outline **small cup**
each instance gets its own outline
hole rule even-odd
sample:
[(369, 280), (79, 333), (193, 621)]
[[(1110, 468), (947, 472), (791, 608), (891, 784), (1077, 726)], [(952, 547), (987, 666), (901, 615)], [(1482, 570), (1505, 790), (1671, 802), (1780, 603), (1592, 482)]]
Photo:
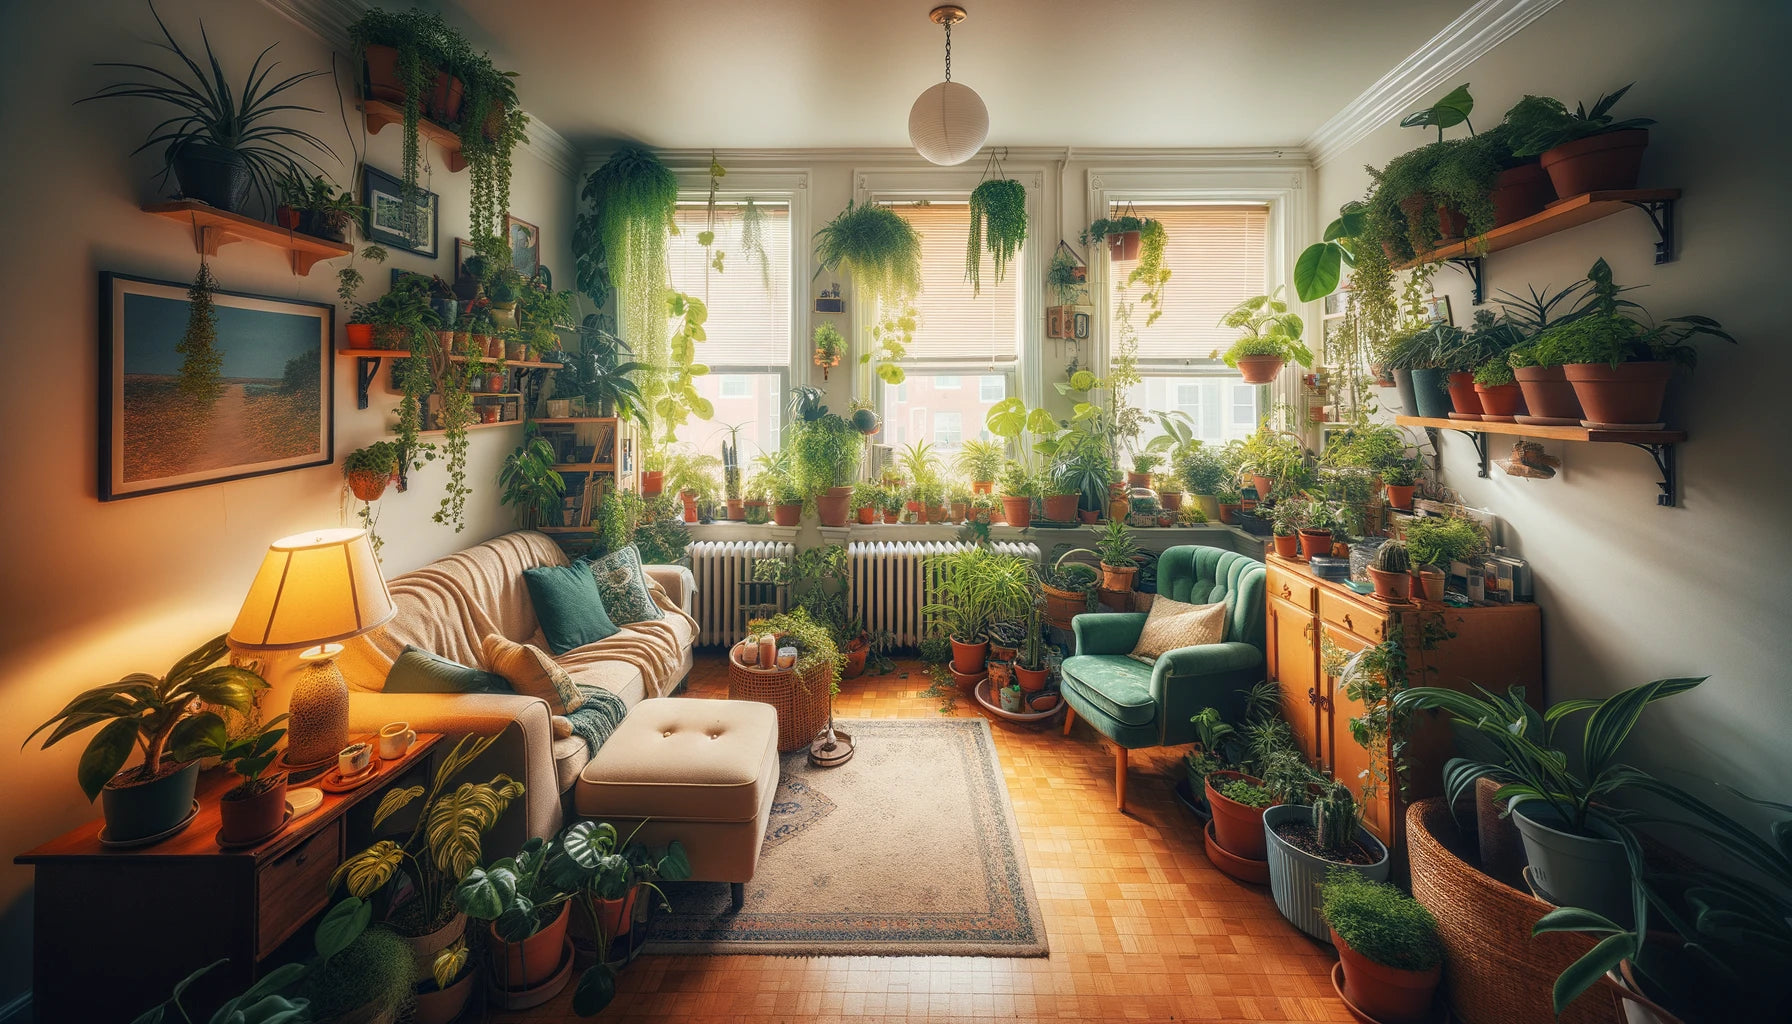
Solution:
[(417, 733), (404, 722), (394, 722), (383, 727), (378, 734), (378, 754), (382, 760), (396, 760), (402, 758), (417, 738)]
[(798, 654), (796, 647), (787, 647), (779, 648), (776, 658), (777, 667), (781, 669), (788, 669), (793, 668), (797, 660)]
[(366, 769), (371, 762), (372, 748), (366, 742), (355, 742), (344, 748), (339, 754), (338, 761), (339, 771), (342, 776), (349, 777), (357, 775)]

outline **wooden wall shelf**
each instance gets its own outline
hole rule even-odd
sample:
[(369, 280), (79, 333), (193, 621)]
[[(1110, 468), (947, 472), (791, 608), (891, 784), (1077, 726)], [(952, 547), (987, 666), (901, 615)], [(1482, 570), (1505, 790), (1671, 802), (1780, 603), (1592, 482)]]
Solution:
[(304, 234), (238, 214), (227, 212), (194, 200), (177, 200), (150, 204), (143, 207), (145, 212), (192, 225), (196, 252), (208, 256), (216, 256), (221, 246), (238, 241), (253, 241), (283, 250), (289, 254), (292, 270), (295, 275), (306, 276), (317, 262), (350, 254), (353, 248), (346, 244)]
[(1596, 191), (1561, 199), (1537, 214), (1493, 229), (1478, 238), (1461, 241), (1437, 248), (1393, 268), (1400, 271), (1426, 263), (1449, 262), (1466, 271), (1472, 279), (1475, 305), (1481, 305), (1485, 298), (1486, 278), (1483, 258), (1487, 255), (1595, 221), (1632, 207), (1645, 211), (1658, 234), (1654, 260), (1658, 264), (1674, 260), (1674, 202), (1682, 195), (1679, 189)]
[[(522, 419), (491, 423), (477, 422), (469, 424), (467, 429), (473, 430), (520, 426), (528, 421)], [(437, 436), (444, 435), (447, 431), (440, 429), (431, 429), (418, 431), (420, 436)]]
[(1591, 443), (1613, 443), (1630, 445), (1648, 452), (1654, 460), (1661, 475), (1657, 504), (1670, 507), (1677, 504), (1677, 482), (1674, 457), (1675, 445), (1686, 440), (1686, 432), (1678, 430), (1612, 430), (1573, 426), (1556, 426), (1404, 416), (1395, 416), (1395, 425), (1422, 428), (1430, 432), (1445, 429), (1458, 431), (1471, 440), (1477, 451), (1479, 459), (1478, 477), (1489, 477), (1489, 436), (1516, 436)]
[[(456, 132), (426, 118), (419, 118), (419, 135), (423, 138), (436, 143), (444, 150), (446, 166), (450, 172), (459, 172), (468, 165), (461, 151), (461, 142)], [(362, 103), (368, 134), (378, 134), (385, 126), (395, 124), (403, 126), (403, 111), (397, 105), (374, 99), (364, 99)]]
[[(337, 350), (337, 358), (356, 359), (356, 392), (358, 409), (368, 409), (370, 389), (383, 362), (396, 359), (409, 358), (409, 350), (392, 350), (347, 348)], [(538, 393), (542, 382), (538, 375), (540, 371), (560, 368), (562, 364), (550, 362), (517, 360), (504, 362), (504, 373), (514, 369), (528, 371), (530, 376), (524, 381), (525, 391), (516, 393), (533, 403), (533, 393)], [(450, 362), (465, 362), (467, 357), (458, 355), (450, 355)]]
[(616, 423), (616, 417), (541, 417), (534, 420), (537, 424), (545, 425), (560, 424), (601, 423)]

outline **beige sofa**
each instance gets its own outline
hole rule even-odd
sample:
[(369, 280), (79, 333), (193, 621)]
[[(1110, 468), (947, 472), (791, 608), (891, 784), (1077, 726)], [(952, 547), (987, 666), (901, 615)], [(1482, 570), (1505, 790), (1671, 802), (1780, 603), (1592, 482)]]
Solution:
[[(489, 848), (513, 850), (531, 836), (550, 836), (562, 826), (563, 795), (577, 780), (589, 757), (584, 741), (575, 736), (555, 740), (548, 705), (538, 698), (509, 694), (387, 694), (380, 689), (393, 662), (408, 643), (465, 665), (483, 667), (481, 637), (494, 633), (547, 650), (522, 574), (525, 569), (569, 562), (557, 543), (542, 533), (522, 530), (487, 541), (390, 580), (388, 586), (399, 612), (388, 625), (348, 644), (339, 664), (350, 685), (350, 728), (355, 734), (371, 732), (392, 721), (405, 721), (418, 731), (502, 736), (469, 773), (482, 779), (500, 771), (524, 782), (525, 793), (487, 837)], [(668, 695), (684, 681), (691, 667), (696, 625), (688, 618), (692, 587), (690, 573), (681, 567), (649, 565), (644, 568), (662, 606), (686, 611), (665, 616), (681, 642), (668, 670), (651, 672), (586, 646), (555, 658), (579, 684), (600, 686), (619, 695), (631, 709), (644, 698)]]

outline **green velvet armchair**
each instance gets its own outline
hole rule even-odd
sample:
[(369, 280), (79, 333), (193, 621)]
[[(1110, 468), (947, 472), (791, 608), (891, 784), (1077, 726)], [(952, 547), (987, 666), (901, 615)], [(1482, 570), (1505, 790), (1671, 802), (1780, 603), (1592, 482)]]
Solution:
[(1074, 617), (1075, 653), (1062, 664), (1062, 694), (1069, 707), (1063, 732), (1068, 735), (1078, 715), (1116, 745), (1116, 806), (1124, 812), (1128, 750), (1193, 742), (1196, 737), (1189, 719), (1205, 707), (1217, 707), (1229, 722), (1240, 720), (1246, 690), (1265, 676), (1264, 564), (1233, 551), (1185, 544), (1167, 549), (1158, 560), (1158, 592), (1175, 600), (1196, 604), (1227, 603), (1225, 640), (1221, 643), (1171, 650), (1150, 666), (1126, 656), (1137, 645), (1147, 613), (1089, 613)]

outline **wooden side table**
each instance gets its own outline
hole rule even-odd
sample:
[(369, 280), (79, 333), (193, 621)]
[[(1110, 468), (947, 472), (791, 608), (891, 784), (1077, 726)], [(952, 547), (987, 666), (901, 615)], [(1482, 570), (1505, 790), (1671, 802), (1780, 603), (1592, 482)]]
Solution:
[(263, 963), (329, 904), (328, 879), (348, 852), (347, 812), (424, 767), (441, 734), (422, 732), (403, 759), (385, 763), (378, 778), (348, 793), (325, 793), (320, 807), (259, 846), (220, 850), (215, 837), (221, 825), (219, 799), (236, 781), (217, 769), (200, 776), (198, 815), (182, 833), (158, 844), (132, 849), (105, 848), (98, 840), (101, 822), (92, 822), (15, 858), (15, 863), (34, 865), (33, 1009), (38, 1021), (128, 1021), (169, 995), (174, 985), (193, 971), (223, 957), (230, 960), (189, 989), (188, 1008), (207, 1012), (254, 981)]

